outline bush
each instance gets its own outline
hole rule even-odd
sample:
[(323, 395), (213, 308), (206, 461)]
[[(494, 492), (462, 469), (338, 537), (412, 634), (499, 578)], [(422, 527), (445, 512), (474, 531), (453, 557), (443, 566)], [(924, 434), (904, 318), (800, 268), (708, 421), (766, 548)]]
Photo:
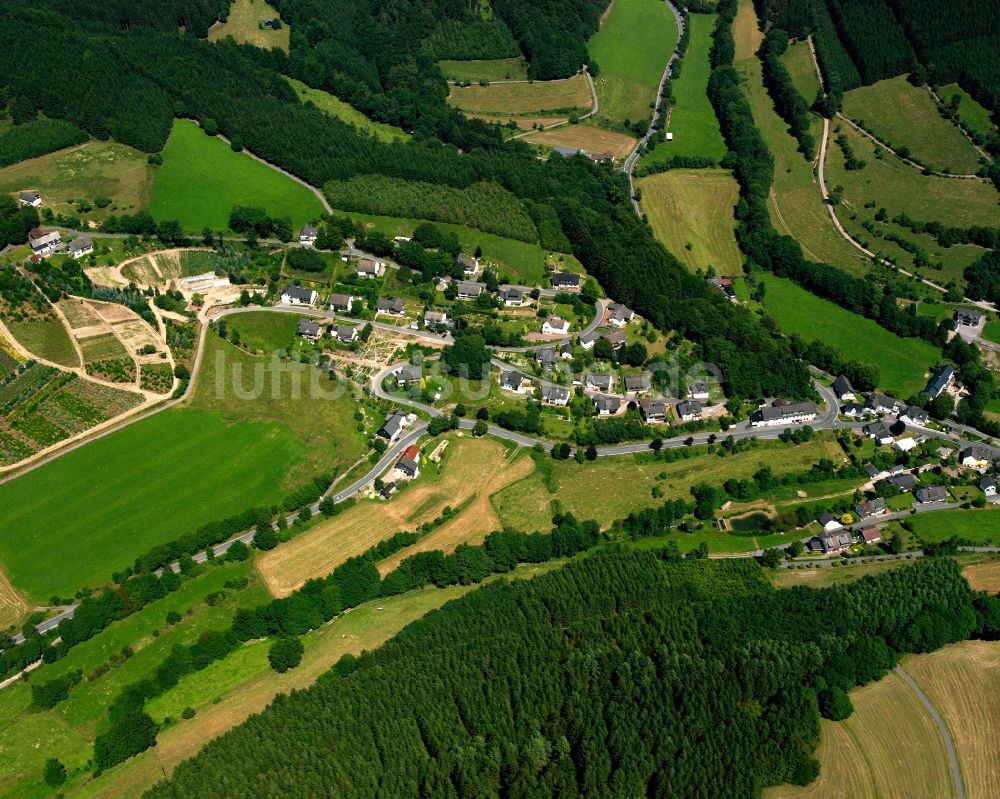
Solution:
[(185, 719), (191, 719), (196, 715), (196, 711), (191, 707), (186, 707), (182, 712), (182, 717)]
[(282, 673), (299, 665), (305, 648), (297, 637), (280, 637), (272, 644), (268, 654), (268, 658), (271, 666), (276, 672)]
[(47, 785), (54, 787), (60, 786), (66, 781), (67, 773), (64, 765), (58, 759), (51, 758), (46, 761), (43, 772), (44, 779)]
[(315, 250), (303, 248), (297, 248), (289, 251), (287, 257), (287, 262), (290, 267), (296, 270), (314, 273), (323, 272), (326, 268), (326, 264), (321, 256)]
[(251, 555), (250, 550), (244, 542), (240, 541), (235, 541), (226, 553), (226, 560), (235, 562), (244, 561)]
[(166, 620), (167, 624), (173, 625), (179, 623), (182, 617), (178, 612), (174, 611), (169, 611), (166, 616)]

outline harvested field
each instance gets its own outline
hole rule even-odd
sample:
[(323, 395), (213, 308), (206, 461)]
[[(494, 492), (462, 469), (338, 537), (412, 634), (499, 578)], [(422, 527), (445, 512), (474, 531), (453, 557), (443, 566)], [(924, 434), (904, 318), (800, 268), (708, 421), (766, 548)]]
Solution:
[(953, 739), (967, 799), (986, 799), (997, 796), (997, 785), (1000, 778), (1000, 693), (996, 690), (1000, 682), (1000, 642), (966, 641), (949, 646), (934, 653), (907, 657), (902, 665), (928, 697), (945, 722)]
[(75, 299), (68, 299), (59, 302), (58, 307), (62, 312), (70, 326), (73, 330), (100, 325), (102, 321), (85, 302)]
[(735, 42), (735, 62), (754, 57), (763, 40), (763, 35), (759, 29), (758, 22), (752, 0), (740, 0), (737, 14), (733, 24), (733, 34)]
[(29, 608), (24, 599), (9, 581), (4, 573), (0, 570), (0, 629), (4, 629), (19, 622), (27, 612)]
[(963, 573), (973, 589), (984, 591), (993, 594), (1000, 592), (1000, 560), (994, 560), (969, 566), (963, 569)]
[(494, 473), (480, 473), (477, 489), (472, 502), (457, 515), (410, 547), (379, 563), (379, 571), (383, 576), (394, 570), (403, 560), (416, 553), (437, 550), (451, 552), (460, 544), (477, 544), (482, 542), (489, 533), (501, 530), (502, 525), (490, 501), (490, 497), (508, 485), (527, 476), (534, 470), (534, 463), (526, 454), (514, 460), (503, 462)]
[(446, 506), (458, 507), (478, 494), (487, 480), (503, 466), (507, 451), (497, 442), (480, 439), (459, 439), (449, 446), (438, 478), (419, 481), (388, 502), (363, 502), (328, 520), (264, 555), (258, 562), (258, 568), (269, 591), (275, 596), (286, 596), (310, 578), (324, 576), (349, 558), (361, 554), (372, 546), (402, 530), (410, 530), (438, 516)]
[(501, 117), (515, 115), (537, 114), (547, 111), (565, 111), (567, 116), (574, 110), (591, 110), (592, 100), (587, 79), (583, 74), (564, 80), (488, 84), (463, 87), (451, 85), (447, 102), (465, 112)]
[(561, 146), (578, 148), (593, 154), (600, 154), (608, 151), (612, 152), (617, 160), (625, 159), (636, 145), (638, 140), (628, 135), (600, 129), (587, 125), (568, 125), (548, 131), (541, 132), (524, 138), (527, 141), (551, 147)]

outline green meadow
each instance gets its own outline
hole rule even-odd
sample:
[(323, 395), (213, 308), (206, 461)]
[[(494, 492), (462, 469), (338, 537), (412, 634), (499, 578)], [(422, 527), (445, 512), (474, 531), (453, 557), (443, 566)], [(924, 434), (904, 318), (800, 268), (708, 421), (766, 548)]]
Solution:
[(238, 205), (263, 207), (273, 217), (291, 217), (293, 226), (297, 227), (321, 215), (323, 207), (316, 195), (308, 188), (244, 153), (236, 153), (222, 140), (208, 136), (192, 121), (176, 120), (163, 153), (163, 163), (155, 171), (150, 212), (157, 221), (178, 220), (185, 231), (200, 232), (206, 227), (220, 231), (227, 227), (231, 208)]
[(871, 320), (862, 317), (814, 295), (788, 280), (767, 275), (764, 279), (767, 288), (763, 303), (765, 312), (777, 321), (782, 330), (789, 334), (797, 334), (807, 341), (819, 339), (835, 348), (846, 358), (879, 365), (881, 370), (881, 388), (904, 399), (920, 391), (925, 384), (925, 375), (931, 366), (940, 359), (940, 352), (930, 344), (917, 338), (902, 338), (884, 329)]
[(360, 111), (348, 103), (325, 91), (313, 88), (294, 78), (286, 77), (287, 81), (295, 91), (302, 103), (310, 102), (323, 112), (354, 126), (359, 130), (368, 133), (381, 141), (408, 140), (411, 136), (398, 127), (373, 121)]

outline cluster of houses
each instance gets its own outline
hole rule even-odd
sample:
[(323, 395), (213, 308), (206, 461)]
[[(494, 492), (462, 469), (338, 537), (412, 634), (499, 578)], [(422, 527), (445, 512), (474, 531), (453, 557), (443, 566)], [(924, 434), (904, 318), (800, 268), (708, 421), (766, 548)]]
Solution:
[(86, 236), (82, 235), (73, 237), (68, 243), (64, 242), (61, 233), (57, 230), (47, 230), (40, 228), (36, 228), (28, 232), (28, 242), (33, 256), (43, 258), (58, 252), (65, 252), (72, 257), (78, 259), (94, 252), (93, 242)]
[(325, 324), (313, 319), (301, 318), (297, 325), (297, 334), (308, 341), (315, 342), (323, 336), (328, 333), (337, 341), (348, 346), (357, 340), (359, 333), (356, 327), (348, 325), (339, 325)]

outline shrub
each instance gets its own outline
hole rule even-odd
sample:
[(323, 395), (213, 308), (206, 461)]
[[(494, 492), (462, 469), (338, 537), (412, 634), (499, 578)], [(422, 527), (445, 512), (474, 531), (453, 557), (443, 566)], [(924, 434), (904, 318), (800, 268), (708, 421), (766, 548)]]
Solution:
[(300, 640), (295, 637), (280, 637), (272, 644), (268, 654), (268, 658), (271, 666), (276, 672), (282, 673), (297, 666), (301, 661), (304, 648)]

